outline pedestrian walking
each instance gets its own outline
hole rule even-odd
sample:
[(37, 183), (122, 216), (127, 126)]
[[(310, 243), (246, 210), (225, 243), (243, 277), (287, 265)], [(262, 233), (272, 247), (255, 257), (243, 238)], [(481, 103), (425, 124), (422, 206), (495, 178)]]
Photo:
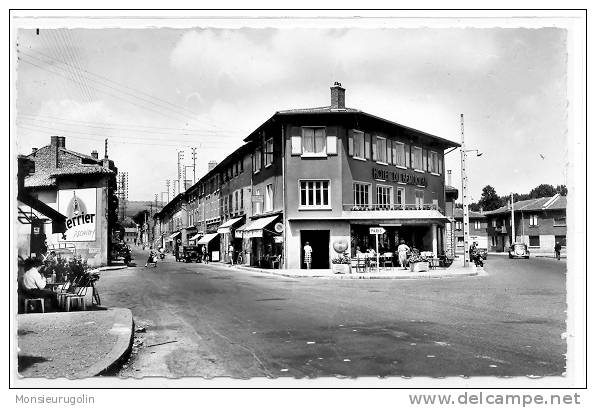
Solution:
[(306, 269), (311, 269), (312, 257), (312, 252), (313, 252), (312, 248), (309, 243), (307, 241), (303, 249), (304, 251), (304, 261), (306, 265)]
[(557, 260), (560, 260), (561, 250), (562, 246), (560, 242), (558, 240), (555, 244), (554, 248), (555, 254)]
[(204, 263), (207, 264), (209, 263), (209, 260), (208, 253), (206, 245), (203, 245), (202, 250), (202, 258)]
[(410, 249), (406, 244), (403, 238), (400, 242), (400, 244), (397, 249), (399, 262), (401, 267), (407, 270), (406, 266), (408, 253)]
[(234, 247), (231, 243), (228, 247), (228, 256), (230, 264), (233, 265), (234, 263), (234, 258), (233, 260), (234, 252)]

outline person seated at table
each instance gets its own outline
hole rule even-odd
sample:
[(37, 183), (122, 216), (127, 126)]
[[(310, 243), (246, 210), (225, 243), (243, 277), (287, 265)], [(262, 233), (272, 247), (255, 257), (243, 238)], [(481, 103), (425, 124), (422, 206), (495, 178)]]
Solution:
[(38, 298), (49, 299), (51, 305), (56, 310), (58, 305), (56, 293), (49, 289), (46, 289), (46, 279), (40, 274), (39, 269), (43, 264), (43, 261), (39, 258), (27, 259), (24, 266), (25, 272), (21, 281), (22, 293), (29, 298)]
[(376, 252), (373, 248), (369, 248), (368, 251), (368, 255), (372, 257), (376, 256)]
[(356, 258), (365, 258), (365, 253), (362, 252), (360, 248), (361, 247), (356, 247)]

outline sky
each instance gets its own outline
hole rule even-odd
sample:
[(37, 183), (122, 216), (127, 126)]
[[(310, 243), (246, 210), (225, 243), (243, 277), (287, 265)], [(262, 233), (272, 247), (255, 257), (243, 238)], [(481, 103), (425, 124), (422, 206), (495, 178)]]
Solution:
[[(337, 80), (346, 88), (346, 105), (454, 141), (461, 141), (460, 114), (464, 113), (466, 148), (481, 150), (482, 156), (470, 155), (467, 163), (471, 200), (479, 200), (482, 187), (490, 183), (500, 196), (513, 192), (525, 193), (542, 182), (555, 185), (567, 183), (567, 31), (560, 28), (345, 28), (248, 28), (222, 29), (202, 24), (200, 28), (92, 29), (20, 29), (17, 34), (16, 118), (15, 137), (19, 154), (49, 144), (50, 135), (66, 135), (66, 147), (79, 152), (104, 151), (104, 138), (108, 138), (108, 154), (120, 171), (129, 172), (129, 200), (152, 200), (166, 190), (165, 179), (177, 179), (177, 151), (184, 151), (183, 165), (192, 166), (191, 146), (197, 148), (197, 178), (206, 173), (209, 160), (220, 160), (242, 143), (242, 139), (278, 110), (329, 105), (329, 87)], [(461, 188), (459, 150), (446, 155), (445, 166), (453, 172), (451, 185)]]

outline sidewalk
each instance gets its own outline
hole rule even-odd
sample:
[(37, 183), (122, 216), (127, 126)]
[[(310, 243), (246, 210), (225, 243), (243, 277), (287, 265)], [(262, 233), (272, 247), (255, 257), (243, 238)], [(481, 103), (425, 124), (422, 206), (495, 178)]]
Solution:
[(425, 279), (442, 278), (466, 276), (475, 276), (483, 273), (483, 269), (478, 269), (472, 264), (466, 268), (455, 263), (450, 268), (438, 268), (425, 272), (411, 272), (397, 267), (386, 270), (381, 269), (378, 273), (376, 271), (359, 273), (353, 272), (350, 274), (334, 274), (331, 269), (313, 269), (309, 270), (303, 269), (265, 269), (253, 267), (236, 265), (232, 266), (219, 263), (211, 263), (210, 265), (217, 266), (221, 268), (241, 270), (294, 278), (311, 278), (334, 279)]
[(131, 310), (122, 308), (114, 308), (105, 310), (73, 312), (23, 314), (17, 315), (18, 331), (18, 372), (21, 377), (64, 378), (83, 378), (95, 376), (106, 372), (130, 351), (133, 337), (133, 320)]

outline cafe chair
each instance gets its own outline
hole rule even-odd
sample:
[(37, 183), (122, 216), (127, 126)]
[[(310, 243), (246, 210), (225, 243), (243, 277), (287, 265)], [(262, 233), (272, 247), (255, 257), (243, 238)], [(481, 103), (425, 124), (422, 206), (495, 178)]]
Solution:
[(44, 303), (44, 299), (42, 298), (25, 298), (24, 301), (24, 313), (29, 313), (34, 311), (38, 309), (34, 306), (39, 304), (39, 310), (41, 310), (41, 313), (45, 313)]

